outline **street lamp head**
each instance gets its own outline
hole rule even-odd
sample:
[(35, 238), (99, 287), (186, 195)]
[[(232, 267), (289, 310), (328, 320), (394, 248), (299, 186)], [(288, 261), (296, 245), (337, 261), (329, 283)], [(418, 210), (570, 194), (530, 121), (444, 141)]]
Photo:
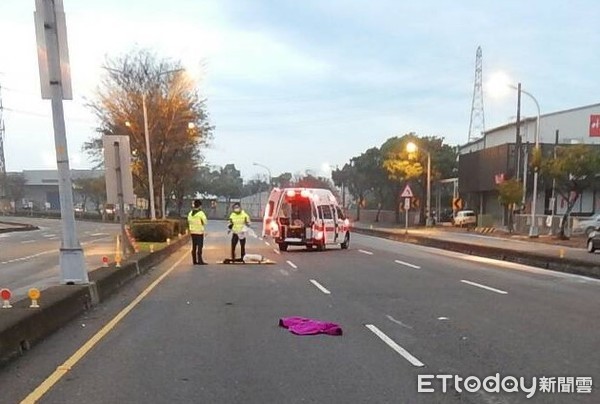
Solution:
[(406, 151), (409, 153), (415, 153), (418, 149), (417, 145), (413, 142), (408, 142), (406, 146)]
[(497, 98), (502, 98), (506, 96), (511, 88), (515, 89), (516, 88), (512, 83), (509, 77), (506, 73), (502, 72), (495, 72), (491, 77), (487, 84), (486, 90), (492, 97)]

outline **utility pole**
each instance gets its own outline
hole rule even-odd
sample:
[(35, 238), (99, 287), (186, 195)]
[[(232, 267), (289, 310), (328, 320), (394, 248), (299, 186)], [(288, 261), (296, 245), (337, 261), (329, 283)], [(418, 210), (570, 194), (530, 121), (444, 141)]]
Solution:
[(518, 83), (517, 88), (517, 107), (516, 124), (515, 161), (515, 175), (517, 180), (521, 179), (520, 178), (520, 164), (521, 158), (522, 138), (520, 134), (520, 120), (521, 98), (521, 83)]
[(43, 99), (50, 99), (52, 108), (56, 155), (59, 180), (59, 189), (62, 229), (62, 239), (59, 258), (61, 273), (61, 284), (85, 284), (89, 282), (83, 251), (77, 237), (73, 204), (73, 190), (69, 162), (63, 104), (63, 99), (72, 99), (65, 16), (62, 0), (36, 0), (35, 23), (41, 86)]
[(3, 118), (2, 88), (1, 83), (0, 84), (0, 200), (6, 197), (5, 181), (6, 175), (6, 169), (4, 151), (5, 128)]

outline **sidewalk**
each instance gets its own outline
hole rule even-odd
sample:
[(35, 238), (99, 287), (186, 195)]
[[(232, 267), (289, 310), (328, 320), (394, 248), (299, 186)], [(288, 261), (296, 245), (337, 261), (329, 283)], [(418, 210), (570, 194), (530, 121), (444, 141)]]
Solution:
[[(588, 253), (585, 248), (586, 240), (582, 237), (575, 237), (570, 240), (556, 240), (550, 236), (544, 235), (536, 239), (532, 239), (524, 235), (513, 235), (503, 232), (494, 233), (485, 235), (463, 229), (457, 229), (449, 227), (436, 227), (434, 228), (409, 228), (407, 242), (414, 242), (414, 239), (430, 240), (439, 248), (444, 248), (444, 243), (448, 243), (449, 249), (456, 251), (459, 245), (467, 253), (475, 255), (485, 255), (487, 250), (494, 250), (495, 256), (499, 253), (507, 259), (513, 261), (523, 256), (524, 260), (534, 256), (538, 258), (544, 258), (546, 262), (537, 264), (542, 267), (549, 268), (552, 264), (568, 266), (573, 262), (582, 263), (587, 266), (600, 268), (600, 256)], [(396, 236), (404, 236), (405, 232), (404, 227), (377, 223), (368, 223), (356, 222), (352, 225), (358, 232), (362, 231), (381, 233)], [(516, 259), (509, 259), (510, 255)], [(507, 254), (501, 254), (503, 250)]]

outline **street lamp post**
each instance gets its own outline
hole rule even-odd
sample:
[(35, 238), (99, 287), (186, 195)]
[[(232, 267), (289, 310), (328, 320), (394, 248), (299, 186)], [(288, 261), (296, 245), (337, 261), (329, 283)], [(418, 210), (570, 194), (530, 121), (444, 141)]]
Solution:
[[(495, 75), (496, 77), (491, 81), (492, 92), (500, 93), (503, 88), (511, 88), (518, 91), (520, 102), (520, 94), (522, 93), (528, 96), (536, 104), (537, 112), (535, 142), (535, 147), (536, 153), (540, 153), (540, 108), (537, 99), (530, 93), (522, 89), (520, 84), (517, 86), (510, 84), (506, 75), (501, 73)], [(535, 166), (534, 169), (534, 176), (533, 191), (531, 213), (531, 220), (532, 222), (529, 231), (529, 237), (535, 238), (539, 236), (539, 231), (536, 220), (536, 213), (539, 167)], [(525, 175), (523, 180), (526, 181)]]
[[(268, 172), (269, 178), (269, 187), (272, 187), (272, 175), (270, 169), (266, 166), (259, 163), (253, 162), (253, 165), (256, 166), (263, 168)], [(259, 188), (259, 216), (262, 211), (262, 192)]]
[[(147, 108), (146, 99), (147, 86), (148, 82), (148, 76), (142, 86), (142, 103), (144, 126), (144, 133), (146, 148), (146, 154), (148, 177), (148, 182), (150, 206), (150, 210), (151, 220), (156, 220), (155, 203), (154, 190), (153, 175), (151, 155), (150, 140)], [(179, 68), (157, 73), (156, 78), (166, 74), (175, 73), (186, 70), (182, 68)], [(106, 67), (103, 68), (107, 70), (118, 73), (123, 74), (123, 71)]]
[[(531, 219), (532, 223), (529, 230), (529, 237), (534, 238), (539, 237), (539, 230), (537, 225), (536, 216), (537, 195), (538, 189), (538, 167), (534, 167), (534, 175), (533, 190), (531, 212)], [(540, 107), (536, 98), (530, 93), (522, 89), (520, 85), (517, 87), (509, 83), (509, 87), (526, 95), (534, 102), (537, 110), (535, 144), (535, 149), (537, 153), (539, 153), (540, 143)], [(526, 181), (525, 174), (524, 176), (524, 181)]]
[[(426, 226), (430, 228), (433, 224), (431, 214), (431, 156), (430, 152), (422, 148), (420, 150), (427, 154), (427, 185), (426, 208)], [(410, 141), (407, 145), (407, 152), (411, 153), (415, 152), (418, 148), (416, 144)]]

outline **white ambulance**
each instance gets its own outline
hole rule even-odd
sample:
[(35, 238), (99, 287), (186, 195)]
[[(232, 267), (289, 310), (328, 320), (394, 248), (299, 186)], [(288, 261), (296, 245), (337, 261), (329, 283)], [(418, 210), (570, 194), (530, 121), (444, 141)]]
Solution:
[(350, 241), (350, 228), (349, 221), (345, 216), (334, 195), (330, 190), (313, 188), (274, 188), (271, 192), (265, 211), (263, 222), (263, 237), (270, 237), (276, 241), (281, 251), (287, 251), (288, 246), (304, 246), (308, 249), (316, 248), (321, 251), (330, 246), (339, 246), (343, 249), (348, 249)]

